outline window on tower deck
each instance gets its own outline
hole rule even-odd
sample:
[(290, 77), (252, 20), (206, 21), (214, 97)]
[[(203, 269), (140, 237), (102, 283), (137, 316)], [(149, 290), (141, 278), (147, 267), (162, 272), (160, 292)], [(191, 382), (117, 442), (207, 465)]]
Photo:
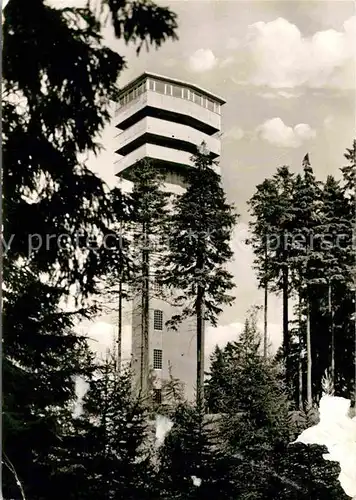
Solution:
[(145, 83), (142, 83), (137, 89), (137, 94), (138, 96), (144, 93), (145, 91)]
[(162, 369), (162, 350), (160, 349), (154, 349), (153, 352), (153, 369)]
[(214, 101), (210, 100), (212, 99), (207, 99), (207, 107), (210, 111), (214, 111)]
[(154, 389), (153, 392), (153, 398), (155, 403), (157, 404), (161, 404), (162, 402), (162, 390), (160, 389)]
[(196, 93), (195, 92), (195, 97), (194, 102), (202, 106), (204, 106), (203, 102), (203, 98), (200, 94)]
[(165, 84), (165, 94), (168, 95), (172, 95), (173, 91), (172, 89), (172, 85), (168, 84)]
[(173, 88), (173, 96), (176, 97), (180, 97), (181, 99), (182, 95), (182, 88), (178, 86), (174, 85)]
[(162, 94), (165, 94), (165, 83), (161, 81), (157, 80), (156, 82), (155, 80), (155, 91)]
[(154, 329), (157, 330), (163, 330), (163, 311), (159, 310), (154, 310)]

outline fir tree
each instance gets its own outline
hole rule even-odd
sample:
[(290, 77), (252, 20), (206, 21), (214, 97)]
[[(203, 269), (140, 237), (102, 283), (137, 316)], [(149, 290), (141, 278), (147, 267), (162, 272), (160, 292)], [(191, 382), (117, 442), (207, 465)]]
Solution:
[(350, 198), (354, 199), (355, 194), (356, 174), (356, 138), (353, 142), (352, 148), (347, 148), (346, 153), (343, 155), (348, 162), (348, 164), (344, 166), (340, 169), (343, 175), (344, 187)]
[(239, 339), (233, 343), (233, 351), (228, 354), (228, 362), (231, 367), (229, 374), (229, 391), (225, 394), (222, 389), (221, 397), (224, 401), (225, 413), (222, 417), (220, 431), (225, 444), (225, 449), (233, 463), (234, 473), (233, 479), (239, 487), (240, 498), (264, 498), (264, 494), (268, 489), (274, 476), (274, 464), (278, 450), (283, 449), (289, 438), (289, 404), (279, 377), (278, 367), (269, 358), (265, 359), (260, 349), (261, 338), (256, 326), (256, 310), (252, 310)]
[[(286, 165), (277, 169), (276, 174), (270, 179), (266, 179), (261, 185), (257, 186), (256, 192), (249, 202), (253, 219), (250, 225), (252, 232), (251, 241), (255, 255), (255, 266), (257, 270), (259, 284), (265, 288), (265, 311), (266, 307), (268, 287), (271, 292), (282, 292), (283, 302), (283, 348), (286, 376), (287, 380), (289, 376), (288, 360), (289, 356), (289, 323), (288, 300), (291, 292), (290, 275), (290, 246), (288, 240), (288, 236), (290, 232), (292, 216), (293, 175)], [(267, 317), (265, 313), (265, 331)], [(263, 344), (267, 345), (265, 339)]]
[(312, 297), (313, 287), (319, 283), (317, 272), (319, 265), (320, 254), (316, 245), (318, 241), (318, 228), (320, 222), (321, 191), (318, 182), (315, 177), (307, 154), (303, 160), (303, 174), (296, 177), (294, 188), (293, 203), (292, 240), (291, 251), (292, 255), (291, 259), (294, 284), (295, 287), (301, 295), (305, 307), (306, 323), (307, 378), (307, 399), (309, 406), (312, 402), (312, 334), (311, 327), (312, 321), (311, 317)]
[(172, 498), (177, 499), (203, 499), (210, 498), (234, 499), (237, 492), (230, 480), (230, 467), (229, 462), (220, 447), (217, 438), (217, 423), (209, 418), (205, 418), (203, 413), (197, 407), (185, 403), (178, 406), (172, 416), (173, 426), (166, 438), (160, 452), (160, 460), (159, 475), (161, 479), (161, 498), (166, 499)]
[(326, 448), (316, 445), (303, 445), (299, 443), (290, 445), (279, 458), (278, 471), (273, 489), (268, 498), (279, 500), (307, 500), (311, 499), (320, 500), (328, 499), (333, 500), (347, 500), (347, 497), (342, 489), (338, 480), (339, 468), (337, 464), (327, 461), (323, 458), (323, 454), (327, 452)]
[(222, 394), (227, 393), (227, 384), (229, 383), (229, 379), (227, 376), (227, 346), (222, 350), (219, 346), (215, 346), (214, 350), (210, 357), (209, 377), (206, 383), (205, 390), (206, 405), (209, 413), (218, 413), (223, 410), (223, 403)]
[(168, 366), (169, 372), (169, 378), (162, 381), (162, 400), (163, 398), (165, 408), (170, 410), (181, 404), (185, 401), (184, 394), (184, 385), (181, 380), (173, 376), (172, 371), (172, 366), (170, 361)]
[(356, 139), (354, 139), (352, 148), (347, 148), (346, 153), (343, 155), (348, 162), (348, 164), (340, 168), (343, 176), (343, 188), (348, 204), (348, 218), (351, 230), (351, 243), (349, 246), (349, 267), (350, 271), (349, 275), (351, 278), (352, 282), (349, 287), (352, 296), (353, 306), (353, 326), (349, 325), (346, 326), (347, 330), (352, 332), (353, 340), (353, 358), (354, 372), (353, 376), (354, 382), (354, 403), (356, 406), (356, 275), (355, 271), (356, 267)]
[[(118, 190), (109, 191), (108, 187), (88, 169), (84, 158), (91, 152), (99, 154), (98, 136), (110, 118), (111, 99), (115, 101), (118, 95), (117, 78), (126, 64), (122, 57), (104, 45), (101, 33), (104, 19), (102, 12), (91, 9), (90, 1), (85, 8), (54, 8), (39, 0), (30, 3), (19, 0), (9, 0), (3, 12), (3, 131), (4, 241), (6, 245), (4, 263), (4, 346), (7, 386), (4, 391), (5, 422), (6, 430), (5, 453), (31, 498), (48, 498), (47, 464), (48, 446), (61, 435), (63, 422), (74, 397), (74, 377), (83, 371), (86, 358), (84, 341), (71, 333), (74, 317), (85, 312), (83, 299), (96, 291), (99, 277), (120, 272), (121, 256), (117, 249), (107, 248), (105, 238), (115, 235), (111, 228), (121, 210), (114, 209), (122, 195)], [(157, 47), (167, 38), (175, 38), (176, 21), (173, 13), (150, 2), (143, 1), (133, 2), (107, 3), (117, 37), (141, 47), (146, 42)], [(68, 314), (59, 307), (75, 286), (74, 293), (80, 308)], [(13, 483), (13, 475), (7, 466), (3, 481), (5, 494), (12, 498), (18, 495)]]
[[(89, 385), (89, 389), (84, 398), (82, 414), (73, 423), (72, 430), (66, 434), (66, 452), (62, 454), (54, 480), (56, 484), (67, 485), (67, 497), (75, 499), (138, 499), (142, 500), (152, 498), (151, 491), (154, 484), (154, 471), (150, 459), (151, 432), (149, 425), (148, 412), (143, 403), (133, 392), (130, 372), (126, 371), (118, 375), (114, 358), (107, 358), (105, 362), (99, 367)], [(63, 497), (63, 489), (58, 490), (58, 499)]]
[(268, 321), (268, 299), (269, 283), (271, 279), (271, 273), (273, 273), (273, 258), (274, 252), (272, 252), (271, 244), (276, 236), (276, 231), (277, 215), (276, 210), (279, 198), (277, 188), (274, 182), (270, 179), (266, 179), (264, 182), (256, 187), (256, 191), (252, 198), (249, 200), (250, 212), (253, 218), (249, 225), (252, 237), (246, 242), (252, 245), (255, 256), (254, 266), (257, 272), (258, 283), (264, 290), (264, 353), (267, 357), (268, 335), (267, 329)]
[[(263, 358), (260, 348), (260, 336), (256, 326), (256, 309), (253, 309), (245, 323), (245, 327), (238, 341), (231, 343), (223, 350), (219, 360), (224, 378), (220, 387), (220, 399), (225, 403), (220, 407), (223, 412), (220, 422), (220, 439), (219, 443), (228, 459), (230, 466), (229, 478), (239, 499), (267, 499), (276, 500), (321, 498), (345, 498), (337, 479), (338, 469), (335, 465), (324, 460), (322, 454), (326, 451), (317, 446), (308, 447), (292, 444), (301, 431), (315, 424), (318, 418), (317, 411), (314, 407), (306, 411), (292, 412), (282, 384), (278, 365), (274, 360)], [(217, 394), (221, 374), (214, 371), (212, 376), (218, 374), (218, 378), (209, 381)]]
[(281, 281), (278, 288), (282, 290), (283, 302), (283, 347), (286, 366), (287, 384), (289, 375), (288, 359), (289, 355), (289, 302), (288, 302), (290, 291), (290, 249), (285, 237), (289, 233), (292, 216), (291, 212), (292, 206), (292, 200), (294, 185), (294, 176), (289, 171), (288, 167), (285, 166), (278, 169), (274, 179), (277, 184), (277, 188), (279, 193), (278, 220), (279, 229), (278, 234), (280, 243), (277, 248), (277, 270), (279, 270)]
[[(20, 269), (15, 272), (11, 289), (4, 292), (3, 335), (4, 349), (3, 372), (4, 376), (3, 393), (4, 400), (3, 413), (3, 443), (4, 457), (10, 462), (18, 477), (26, 498), (51, 498), (52, 450), (62, 448), (61, 437), (71, 416), (75, 398), (75, 377), (80, 376), (89, 377), (93, 369), (85, 337), (78, 336), (74, 331), (78, 310), (64, 312), (59, 306), (59, 300), (63, 293), (61, 289), (42, 282), (26, 269)], [(7, 467), (3, 472), (3, 492), (6, 498), (19, 498), (19, 487), (15, 483), (13, 475)], [(89, 310), (83, 311), (82, 318), (93, 313)]]
[(329, 367), (332, 381), (335, 387), (336, 377), (336, 340), (339, 344), (344, 342), (343, 333), (335, 322), (338, 317), (337, 311), (339, 302), (342, 302), (347, 294), (347, 284), (349, 280), (349, 259), (350, 253), (349, 242), (344, 240), (350, 236), (350, 226), (347, 215), (347, 202), (340, 184), (330, 175), (327, 179), (323, 188), (322, 197), (320, 232), (322, 238), (321, 247), (321, 251), (320, 274), (324, 279), (319, 281), (324, 285), (324, 302), (329, 325), (329, 346), (325, 369)]
[(149, 371), (149, 319), (150, 315), (149, 306), (153, 286), (157, 284), (157, 278), (160, 261), (165, 244), (164, 239), (164, 229), (167, 224), (169, 194), (163, 191), (164, 176), (155, 167), (153, 163), (148, 160), (143, 160), (135, 166), (132, 178), (134, 183), (131, 199), (131, 221), (132, 221), (135, 270), (132, 282), (134, 300), (138, 298), (140, 302), (139, 311), (134, 312), (140, 316), (141, 332), (141, 351), (140, 370), (141, 374), (140, 387), (144, 395), (147, 391), (147, 379)]
[(187, 191), (177, 199), (173, 205), (169, 231), (169, 248), (164, 262), (168, 270), (162, 274), (162, 281), (169, 289), (178, 290), (177, 302), (184, 302), (181, 314), (175, 315), (167, 324), (173, 328), (184, 319), (191, 316), (196, 318), (197, 348), (197, 401), (199, 405), (203, 403), (204, 353), (204, 322), (208, 321), (215, 326), (223, 305), (232, 303), (233, 297), (228, 293), (233, 287), (232, 276), (226, 269), (226, 265), (233, 256), (229, 244), (236, 217), (231, 206), (227, 203), (225, 195), (220, 184), (221, 180), (219, 174), (214, 170), (215, 164), (208, 153), (200, 151), (191, 159), (196, 167), (190, 170)]

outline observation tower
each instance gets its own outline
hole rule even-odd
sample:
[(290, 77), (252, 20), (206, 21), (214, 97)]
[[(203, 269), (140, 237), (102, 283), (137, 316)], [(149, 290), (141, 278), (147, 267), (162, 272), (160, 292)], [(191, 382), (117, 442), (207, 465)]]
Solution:
[[(153, 73), (145, 72), (125, 86), (120, 93), (115, 114), (115, 126), (119, 129), (116, 153), (120, 156), (115, 163), (115, 174), (126, 180), (132, 181), (133, 167), (140, 161), (147, 158), (164, 174), (165, 188), (171, 192), (181, 193), (187, 185), (187, 172), (194, 167), (191, 158), (203, 142), (214, 159), (220, 157), (221, 107), (225, 102), (222, 98), (191, 83), (158, 75)], [(177, 331), (167, 330), (164, 323), (177, 313), (177, 308), (163, 300), (158, 286), (153, 279), (150, 288), (150, 308), (148, 350), (148, 359), (149, 369), (153, 370), (156, 400), (160, 402), (162, 398), (162, 382), (169, 379), (170, 373), (183, 383), (185, 396), (188, 400), (193, 400), (195, 395), (196, 367), (196, 337), (195, 322), (193, 318), (186, 320), (179, 326)], [(138, 297), (132, 301), (132, 366), (137, 383), (148, 377), (148, 373), (142, 374), (143, 345), (140, 308), (142, 299)]]

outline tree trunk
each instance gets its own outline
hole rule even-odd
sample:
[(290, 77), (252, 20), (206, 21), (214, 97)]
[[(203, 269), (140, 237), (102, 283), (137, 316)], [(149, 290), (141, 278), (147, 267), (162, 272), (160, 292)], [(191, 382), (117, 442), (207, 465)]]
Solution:
[(123, 290), (122, 286), (123, 276), (123, 265), (122, 244), (123, 246), (122, 239), (122, 221), (120, 221), (120, 241), (119, 246), (120, 244), (119, 253), (120, 263), (119, 288), (119, 292), (118, 315), (118, 323), (117, 346), (117, 363), (116, 365), (117, 373), (121, 374), (121, 365), (122, 343), (122, 294)]
[(142, 313), (141, 311), (142, 319), (142, 328), (141, 351), (141, 391), (144, 398), (147, 394), (149, 367), (149, 262), (148, 233), (146, 225), (143, 223), (143, 238), (142, 261)]
[(303, 409), (303, 365), (302, 360), (301, 353), (299, 354), (298, 363), (298, 405), (299, 409)]
[(266, 239), (265, 246), (265, 274), (264, 295), (264, 334), (263, 347), (264, 357), (267, 358), (268, 352), (268, 291), (267, 270), (268, 257), (267, 248), (267, 241)]
[(122, 273), (121, 273), (119, 285), (119, 294), (118, 315), (118, 325), (117, 346), (117, 372), (121, 374), (121, 363), (122, 341)]
[(288, 294), (288, 267), (284, 267), (283, 272), (283, 287), (282, 291), (283, 295), (283, 351), (285, 363), (286, 379), (287, 385), (289, 385), (289, 377), (290, 373), (289, 364), (289, 327)]
[(332, 299), (332, 287), (330, 281), (328, 284), (328, 310), (330, 329), (330, 338), (331, 360), (331, 379), (334, 389), (335, 383), (335, 349), (334, 328), (334, 323), (333, 325), (334, 320), (333, 316)]
[[(353, 274), (354, 296), (354, 406), (356, 409), (356, 246), (354, 243), (353, 248), (354, 252), (353, 253), (354, 260), (353, 261)], [(353, 169), (354, 195), (354, 221), (356, 221), (356, 173)], [(356, 224), (354, 224), (352, 233), (353, 241), (355, 241), (356, 237)], [(355, 155), (355, 144), (354, 142), (353, 155)]]
[(266, 282), (264, 289), (264, 340), (263, 345), (264, 357), (267, 358), (268, 352), (268, 283)]
[[(356, 285), (355, 288), (354, 295), (354, 299), (355, 305), (354, 303), (355, 308), (354, 313), (354, 372), (355, 370), (354, 377), (355, 377), (354, 382), (354, 406), (356, 409)], [(356, 202), (356, 198), (355, 196), (355, 200)]]
[(298, 319), (299, 333), (299, 345), (298, 368), (298, 400), (299, 408), (302, 409), (303, 407), (303, 366), (302, 357), (303, 345), (302, 340), (303, 336), (302, 319), (302, 303), (301, 292), (299, 291)]
[(197, 406), (199, 410), (203, 410), (204, 394), (204, 328), (203, 305), (203, 292), (201, 287), (198, 287), (198, 290), (196, 306), (197, 334), (197, 361), (196, 384), (197, 388), (196, 399)]
[(109, 355), (108, 350), (106, 354), (105, 367), (105, 372), (104, 395), (104, 406), (102, 414), (102, 419), (104, 438), (104, 458), (106, 459), (108, 451), (108, 442), (107, 423), (108, 401), (108, 387), (109, 365)]
[(310, 310), (309, 297), (307, 292), (306, 303), (306, 329), (307, 327), (306, 336), (307, 360), (307, 402), (310, 407), (312, 403), (312, 364), (311, 341), (311, 329), (310, 314)]

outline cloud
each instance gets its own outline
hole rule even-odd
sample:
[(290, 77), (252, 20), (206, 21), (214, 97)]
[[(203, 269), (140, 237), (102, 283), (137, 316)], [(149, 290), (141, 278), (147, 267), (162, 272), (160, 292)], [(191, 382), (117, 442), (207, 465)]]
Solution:
[(258, 96), (265, 99), (281, 99), (279, 98), (290, 99), (297, 98), (303, 95), (301, 92), (290, 91), (278, 90), (279, 91), (261, 92), (258, 95)]
[(228, 57), (222, 60), (219, 64), (220, 68), (224, 68), (233, 64), (234, 62), (234, 58), (232, 56), (228, 56)]
[(323, 121), (324, 128), (329, 130), (332, 129), (334, 124), (335, 120), (334, 116), (330, 115), (327, 115)]
[(171, 68), (177, 65), (177, 60), (174, 58), (168, 58), (163, 61), (164, 66), (168, 67), (166, 68)]
[(260, 138), (269, 143), (275, 146), (280, 147), (297, 148), (302, 145), (306, 141), (312, 139), (316, 136), (316, 132), (307, 124), (301, 123), (296, 125), (295, 128), (285, 125), (281, 118), (276, 117), (268, 120), (258, 127), (256, 131)]
[(190, 56), (189, 61), (189, 66), (192, 71), (197, 72), (203, 72), (208, 71), (214, 68), (217, 63), (217, 59), (214, 54), (210, 49), (205, 49), (201, 48), (196, 51)]
[(295, 92), (291, 92), (283, 91), (282, 90), (277, 92), (278, 97), (282, 97), (286, 99), (291, 99), (299, 97), (303, 94)]
[(242, 139), (245, 135), (245, 133), (240, 127), (236, 126), (232, 128), (227, 132), (228, 133), (223, 134), (224, 139), (232, 140), (234, 141), (238, 141)]
[(241, 42), (236, 38), (232, 37), (230, 37), (227, 42), (226, 45), (226, 49), (229, 50), (233, 50), (239, 47)]
[(277, 99), (279, 96), (277, 92), (262, 92), (258, 94), (258, 96), (264, 99)]
[(293, 88), (297, 86), (322, 87), (354, 88), (356, 53), (355, 49), (356, 29), (356, 15), (344, 22), (342, 31), (332, 29), (316, 32), (313, 36), (304, 37), (297, 26), (282, 17), (270, 22), (259, 22), (249, 25), (244, 47), (247, 69), (246, 81), (254, 85), (276, 88)]

